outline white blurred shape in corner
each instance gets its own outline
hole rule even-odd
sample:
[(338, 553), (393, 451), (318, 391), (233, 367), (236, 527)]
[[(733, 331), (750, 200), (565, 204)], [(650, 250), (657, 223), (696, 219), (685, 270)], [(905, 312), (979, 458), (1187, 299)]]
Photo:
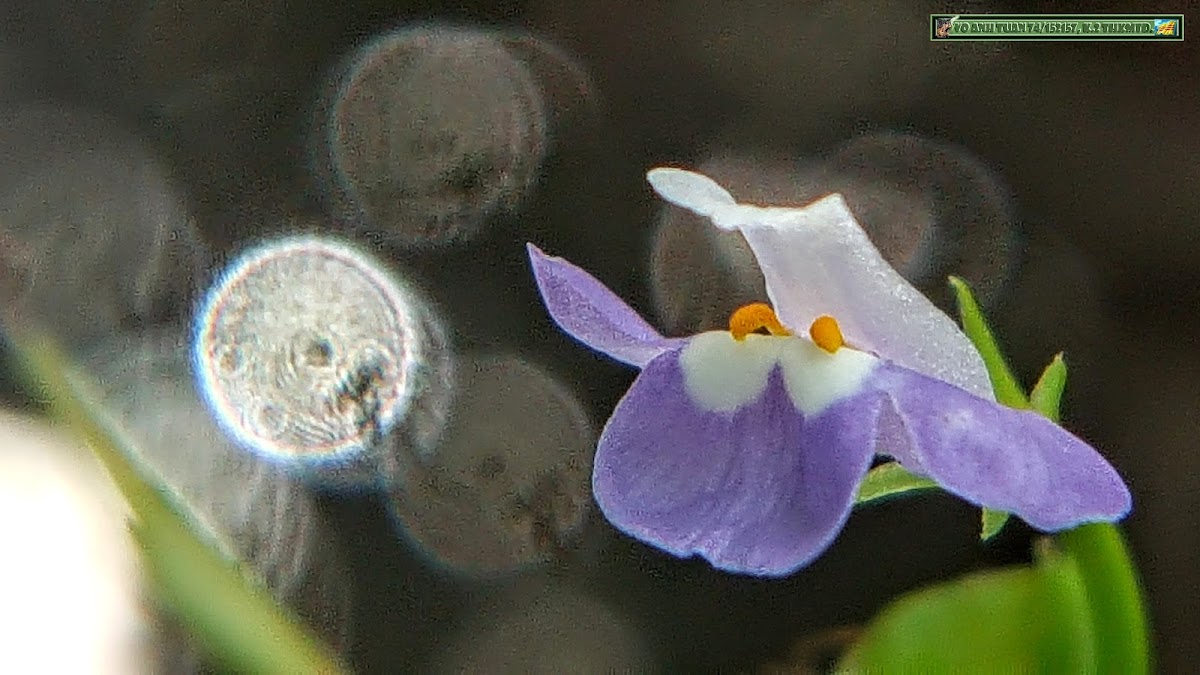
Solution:
[(134, 547), (125, 525), (128, 509), (102, 468), (87, 449), (38, 422), (0, 410), (0, 673), (145, 673), (154, 671), (151, 622), (146, 618), (139, 593), (139, 571)]

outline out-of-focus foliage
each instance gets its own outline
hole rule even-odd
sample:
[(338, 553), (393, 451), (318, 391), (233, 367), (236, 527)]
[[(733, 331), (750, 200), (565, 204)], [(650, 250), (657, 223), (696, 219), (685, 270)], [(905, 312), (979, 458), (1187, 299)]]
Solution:
[(1076, 560), (1061, 551), (1047, 550), (1035, 566), (985, 571), (914, 593), (897, 601), (884, 610), (840, 664), (839, 672), (1094, 672), (1094, 630), (1087, 609), (1087, 598)]
[(218, 549), (209, 533), (199, 532), (194, 524), (199, 522), (189, 509), (138, 456), (138, 452), (125, 433), (94, 403), (86, 382), (70, 370), (68, 362), (51, 338), (43, 334), (21, 333), (8, 336), (23, 359), (29, 381), (49, 404), (52, 415), (82, 437), (102, 462), (133, 511), (131, 530), (142, 551), (144, 562), (162, 600), (175, 612), (221, 665), (238, 672), (279, 673), (335, 673), (343, 670), (329, 651), (308, 630), (242, 574), (238, 564)]

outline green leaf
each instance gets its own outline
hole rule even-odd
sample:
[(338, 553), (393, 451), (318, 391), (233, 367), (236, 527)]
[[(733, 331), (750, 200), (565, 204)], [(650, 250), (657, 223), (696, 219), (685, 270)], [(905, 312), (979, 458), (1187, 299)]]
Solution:
[(1058, 424), (1060, 417), (1060, 409), (1061, 399), (1065, 388), (1068, 371), (1061, 351), (1045, 369), (1030, 395), (1030, 403), (1034, 410)]
[(982, 524), (980, 537), (984, 542), (996, 537), (1007, 523), (1010, 517), (1009, 513), (984, 507), (982, 510)]
[(1036, 573), (1031, 569), (1016, 568), (982, 572), (951, 583), (935, 586), (898, 599), (877, 615), (853, 647), (845, 654), (835, 670), (839, 673), (903, 673), (966, 672), (985, 664), (996, 672), (1036, 672), (1036, 657), (1028, 647), (1047, 627), (1047, 618), (1034, 612), (1038, 594)]
[(896, 462), (889, 462), (878, 466), (869, 471), (864, 480), (860, 485), (855, 505), (860, 505), (913, 491), (935, 489), (939, 486), (932, 480), (912, 474)]
[(1022, 388), (1005, 360), (993, 335), (967, 283), (960, 278), (951, 276), (949, 282), (955, 292), (964, 331), (981, 355), (993, 386), (998, 403), (1017, 408), (1029, 408), (1029, 402)]
[(89, 385), (72, 372), (68, 362), (48, 335), (9, 332), (9, 336), (33, 387), (46, 394), (52, 416), (65, 423), (91, 447), (133, 510), (131, 529), (140, 545), (148, 571), (162, 595), (196, 637), (229, 669), (241, 672), (282, 673), (335, 673), (343, 671), (327, 648), (262, 589), (244, 577), (233, 560), (208, 533), (194, 530), (199, 520), (164, 481), (140, 457), (136, 444), (118, 427), (88, 393)]
[(1095, 637), (1087, 606), (1087, 597), (1078, 566), (1071, 557), (1047, 548), (1035, 566), (985, 571), (912, 593), (890, 604), (872, 622), (838, 665), (838, 673), (1021, 672), (1095, 672)]
[(881, 611), (842, 659), (836, 672), (1104, 672), (1142, 674), (1150, 671), (1148, 631), (1140, 589), (1124, 540), (1114, 525), (1094, 523), (1037, 543), (1034, 566), (985, 571), (912, 593), (897, 600)]

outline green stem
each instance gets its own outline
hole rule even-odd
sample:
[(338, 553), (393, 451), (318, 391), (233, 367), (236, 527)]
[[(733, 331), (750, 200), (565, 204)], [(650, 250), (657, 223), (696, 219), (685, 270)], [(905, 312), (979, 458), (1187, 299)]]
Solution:
[(1118, 527), (1107, 523), (1094, 523), (1059, 534), (1057, 538), (1062, 548), (1076, 560), (1085, 586), (1094, 621), (1096, 651), (1101, 672), (1122, 673), (1138, 675), (1150, 672), (1151, 660), (1147, 617), (1139, 579), (1126, 542)]

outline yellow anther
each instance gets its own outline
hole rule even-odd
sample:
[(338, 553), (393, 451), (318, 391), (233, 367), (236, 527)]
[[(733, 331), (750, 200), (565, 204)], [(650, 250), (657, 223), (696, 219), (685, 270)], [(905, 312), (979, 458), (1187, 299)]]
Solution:
[(739, 341), (744, 340), (746, 335), (765, 328), (770, 334), (780, 336), (792, 335), (781, 323), (770, 306), (764, 303), (753, 303), (739, 308), (731, 316), (729, 322), (729, 329), (734, 338)]
[(844, 339), (837, 322), (832, 316), (824, 315), (817, 318), (810, 327), (810, 335), (813, 342), (822, 349), (830, 353), (834, 353), (845, 344)]

